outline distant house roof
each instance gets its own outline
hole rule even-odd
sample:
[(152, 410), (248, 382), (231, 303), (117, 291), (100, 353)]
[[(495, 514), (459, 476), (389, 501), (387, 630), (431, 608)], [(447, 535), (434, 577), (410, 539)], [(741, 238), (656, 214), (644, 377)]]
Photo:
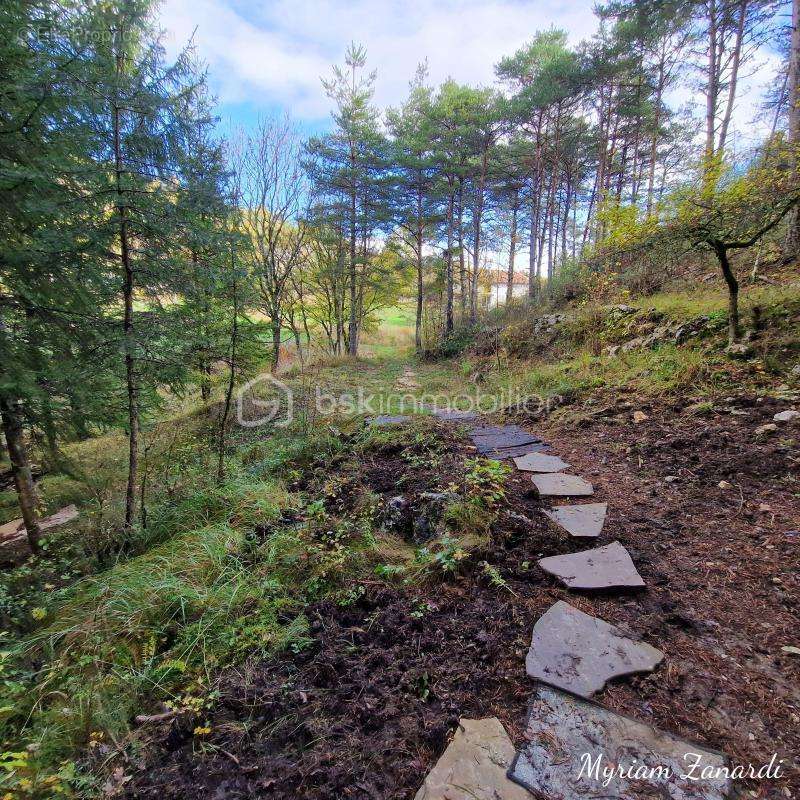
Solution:
[[(491, 278), (492, 285), (507, 286), (507, 270), (501, 269), (493, 270)], [(512, 283), (515, 286), (527, 286), (529, 281), (528, 273), (514, 271)]]

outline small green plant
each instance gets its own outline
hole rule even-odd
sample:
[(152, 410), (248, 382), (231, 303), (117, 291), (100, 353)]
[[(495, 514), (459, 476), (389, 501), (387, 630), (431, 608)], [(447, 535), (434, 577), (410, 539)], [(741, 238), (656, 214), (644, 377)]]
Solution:
[(462, 542), (452, 536), (445, 535), (438, 541), (438, 549), (432, 556), (432, 562), (445, 573), (454, 574), (458, 569), (461, 562), (469, 557), (469, 553), (463, 549)]
[(419, 620), (434, 610), (434, 607), (425, 601), (415, 600), (412, 605), (412, 610), (409, 615), (413, 619)]
[(322, 521), (325, 517), (325, 506), (324, 499), (320, 498), (308, 503), (306, 507), (306, 513), (311, 520)]
[(358, 584), (340, 592), (336, 598), (336, 602), (339, 607), (346, 608), (354, 605), (366, 594), (366, 589), (362, 584)]
[(506, 497), (505, 482), (510, 473), (510, 468), (500, 461), (488, 459), (475, 459), (466, 461), (465, 465), (468, 471), (465, 475), (465, 482), (466, 488), (471, 498), (490, 508), (495, 506)]
[(508, 592), (514, 596), (517, 596), (502, 576), (497, 568), (485, 561), (482, 561), (480, 565), (484, 575), (485, 575), (493, 587), (502, 589)]
[(396, 565), (380, 564), (375, 567), (374, 571), (377, 576), (388, 579), (404, 575), (406, 571), (406, 567), (402, 565)]
[(430, 697), (430, 679), (426, 670), (414, 680), (414, 688), (417, 695), (424, 703)]

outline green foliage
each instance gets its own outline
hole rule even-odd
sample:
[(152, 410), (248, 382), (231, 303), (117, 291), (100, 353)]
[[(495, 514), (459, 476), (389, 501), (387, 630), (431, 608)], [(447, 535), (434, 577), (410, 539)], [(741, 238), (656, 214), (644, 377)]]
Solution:
[(488, 508), (492, 508), (499, 504), (506, 496), (505, 483), (511, 472), (510, 467), (503, 462), (490, 459), (475, 459), (464, 463), (467, 470), (465, 477), (465, 486), (470, 499)]
[(480, 565), (480, 566), (483, 573), (493, 587), (502, 589), (515, 596), (517, 595), (511, 588), (496, 567), (483, 560)]

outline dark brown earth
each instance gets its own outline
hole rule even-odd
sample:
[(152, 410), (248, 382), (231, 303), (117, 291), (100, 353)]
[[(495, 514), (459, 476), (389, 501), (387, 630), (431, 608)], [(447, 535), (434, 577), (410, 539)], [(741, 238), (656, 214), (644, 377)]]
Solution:
[[(154, 729), (125, 795), (131, 798), (305, 798), (410, 799), (445, 747), (459, 717), (498, 716), (519, 744), (531, 683), (525, 674), (524, 659), (534, 621), (557, 599), (626, 628), (666, 653), (656, 672), (613, 683), (595, 699), (608, 707), (726, 752), (734, 764), (766, 764), (776, 752), (785, 776), (777, 780), (739, 784), (745, 796), (760, 798), (800, 797), (800, 657), (780, 651), (784, 646), (799, 646), (800, 484), (798, 480), (798, 427), (781, 426), (777, 433), (756, 437), (754, 430), (787, 404), (739, 397), (702, 413), (689, 400), (665, 406), (642, 406), (626, 399), (567, 409), (546, 424), (514, 419), (552, 442), (553, 450), (596, 486), (595, 500), (609, 502), (608, 519), (598, 544), (618, 539), (630, 552), (649, 589), (635, 594), (580, 595), (562, 588), (535, 566), (537, 557), (586, 549), (542, 516), (528, 477), (517, 472), (510, 480), (509, 497), (486, 553), (473, 553), (472, 568), (451, 581), (409, 590), (370, 582), (356, 606), (317, 605), (308, 610), (314, 643), (310, 649), (227, 672), (218, 683), (222, 696), (213, 714), (211, 735), (200, 745), (189, 719), (169, 721)], [(387, 497), (398, 494), (396, 454), (364, 464), (364, 472), (375, 490)], [(496, 567), (517, 595), (491, 585), (475, 565), (484, 558)], [(645, 410), (650, 419), (635, 426), (632, 410)]]

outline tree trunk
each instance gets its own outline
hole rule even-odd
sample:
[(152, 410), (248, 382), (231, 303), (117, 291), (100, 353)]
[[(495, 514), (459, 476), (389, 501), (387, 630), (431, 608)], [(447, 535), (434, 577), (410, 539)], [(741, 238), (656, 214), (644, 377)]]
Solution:
[[(792, 160), (792, 167), (797, 170), (797, 160), (796, 149), (800, 144), (800, 0), (793, 0), (792, 5), (790, 59), (788, 77), (788, 108), (789, 124), (788, 137), (792, 150), (790, 156)], [(788, 222), (787, 236), (785, 248), (789, 255), (796, 255), (800, 250), (800, 211), (797, 206), (791, 212)]]
[(739, 319), (738, 299), (739, 285), (731, 267), (727, 254), (727, 248), (721, 244), (714, 244), (714, 251), (719, 261), (724, 278), (728, 288), (729, 297), (728, 302), (728, 334), (729, 344), (735, 344), (741, 337), (741, 331)]
[[(272, 373), (276, 372), (279, 364), (280, 356), (281, 334), (281, 326), (280, 321), (273, 319), (271, 328), (272, 336), (272, 347), (273, 349), (271, 362), (272, 366)], [(352, 338), (353, 333), (351, 327), (350, 331), (350, 335)], [(351, 355), (355, 354), (352, 350), (352, 343), (351, 346)]]
[(459, 270), (460, 292), (461, 317), (462, 321), (466, 318), (466, 306), (468, 294), (468, 284), (464, 254), (463, 237), (463, 182), (459, 178), (458, 201), (458, 227), (457, 238), (459, 253)]
[[(138, 454), (139, 408), (138, 389), (135, 372), (135, 352), (133, 310), (134, 284), (134, 273), (130, 254), (127, 210), (122, 185), (123, 163), (122, 158), (120, 120), (120, 108), (115, 104), (113, 115), (117, 209), (119, 220), (120, 255), (123, 272), (123, 332), (125, 348), (125, 363), (128, 410), (128, 423), (129, 453), (128, 476), (126, 491), (124, 528), (128, 533), (132, 530), (136, 507), (136, 497), (138, 478)], [(122, 69), (122, 55), (118, 59), (118, 70)]]
[(537, 120), (534, 166), (531, 184), (531, 205), (529, 251), (529, 272), (528, 295), (531, 300), (538, 295), (539, 287), (536, 274), (538, 231), (539, 226), (541, 175), (541, 131), (543, 119), (543, 109), (540, 109)]
[(423, 280), (423, 253), (422, 255), (424, 231), (422, 214), (423, 194), (421, 175), (418, 184), (416, 202), (417, 219), (416, 252), (417, 282), (415, 327), (415, 348), (418, 353), (422, 350), (422, 324), (424, 287)]
[(739, 68), (744, 37), (747, 14), (748, 0), (740, 0), (739, 7), (739, 13), (730, 74), (728, 81), (728, 94), (725, 111), (717, 144), (717, 153), (723, 153), (736, 96)]
[(447, 245), (446, 268), (446, 298), (445, 321), (445, 335), (449, 335), (454, 330), (453, 309), (453, 301), (454, 297), (453, 284), (453, 263), (452, 258), (453, 236), (454, 198), (454, 193), (451, 185), (448, 201), (447, 224)]
[(506, 305), (513, 299), (513, 287), (515, 259), (517, 242), (517, 218), (519, 202), (519, 192), (517, 191), (514, 196), (511, 212), (512, 210), (510, 233), (509, 259), (507, 276), (506, 297)]
[(646, 215), (649, 220), (653, 212), (653, 198), (656, 162), (658, 151), (659, 131), (661, 119), (661, 107), (665, 78), (665, 44), (663, 44), (659, 61), (659, 68), (654, 107), (653, 134), (651, 141), (648, 171), (648, 180), (646, 206)]
[(17, 402), (0, 399), (0, 415), (8, 449), (18, 502), (32, 552), (39, 552), (39, 538), (41, 533), (36, 509), (38, 500), (25, 444), (21, 411)]
[(716, 0), (709, 0), (708, 13), (709, 26), (708, 31), (708, 68), (706, 92), (706, 103), (705, 160), (704, 171), (707, 177), (712, 168), (715, 151), (715, 129), (718, 93), (717, 32), (717, 11)]
[(349, 275), (349, 290), (350, 302), (348, 336), (348, 351), (351, 356), (356, 356), (358, 349), (356, 299), (357, 295), (356, 264), (356, 249), (357, 245), (356, 224), (356, 191), (353, 187), (351, 195), (350, 211), (351, 215), (350, 224), (350, 252)]
[(416, 246), (417, 285), (416, 302), (415, 329), (415, 347), (417, 352), (422, 351), (422, 324), (424, 287), (423, 281), (422, 235), (420, 226), (419, 234), (417, 239)]
[(473, 250), (473, 271), (470, 295), (470, 323), (475, 324), (477, 320), (477, 295), (480, 258), (480, 253), (485, 186), (488, 161), (488, 142), (486, 142), (482, 152), (481, 165), (475, 208), (473, 216), (474, 233)]
[(233, 304), (230, 343), (230, 353), (228, 382), (225, 395), (225, 400), (222, 413), (220, 417), (220, 424), (218, 442), (217, 484), (221, 485), (224, 478), (224, 466), (225, 438), (228, 418), (230, 411), (235, 380), (238, 337), (238, 304), (237, 285), (235, 275), (235, 255), (232, 243), (231, 245), (232, 293)]

